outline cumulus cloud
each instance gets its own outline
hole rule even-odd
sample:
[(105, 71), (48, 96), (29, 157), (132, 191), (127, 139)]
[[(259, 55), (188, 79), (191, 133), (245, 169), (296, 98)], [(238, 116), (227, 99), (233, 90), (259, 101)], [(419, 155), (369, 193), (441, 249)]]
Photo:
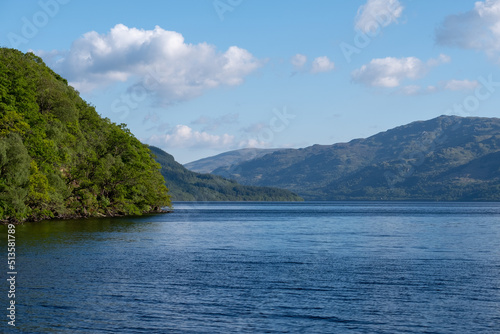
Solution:
[(368, 0), (367, 3), (359, 7), (355, 22), (355, 28), (365, 33), (377, 30), (380, 26), (384, 27), (389, 25), (392, 23), (397, 23), (397, 19), (402, 15), (403, 7), (398, 0)]
[(295, 54), (291, 59), (291, 63), (293, 66), (295, 71), (292, 75), (296, 74), (297, 72), (301, 72), (305, 73), (306, 72), (314, 74), (331, 71), (335, 69), (335, 65), (333, 61), (332, 61), (326, 56), (321, 56), (314, 59), (310, 65), (306, 66), (308, 60), (307, 56), (300, 54)]
[(149, 144), (167, 148), (225, 148), (232, 145), (234, 142), (234, 136), (228, 134), (218, 135), (211, 134), (194, 130), (186, 125), (178, 125), (165, 134), (151, 136), (147, 141)]
[(327, 72), (332, 70), (335, 68), (334, 64), (328, 57), (324, 56), (320, 57), (318, 57), (313, 60), (312, 65), (311, 71), (312, 73), (316, 73)]
[(370, 86), (391, 88), (400, 86), (402, 82), (407, 79), (414, 80), (422, 77), (428, 72), (430, 68), (450, 61), (449, 57), (445, 55), (441, 55), (437, 58), (431, 59), (425, 62), (415, 57), (408, 57), (398, 58), (390, 57), (374, 59), (360, 68), (352, 72), (352, 79), (356, 82)]
[(221, 86), (233, 86), (241, 84), (245, 77), (264, 64), (248, 51), (233, 45), (223, 52), (217, 50), (215, 46), (206, 43), (192, 44), (186, 43), (183, 36), (178, 32), (165, 30), (158, 26), (151, 30), (131, 28), (119, 23), (106, 34), (100, 34), (94, 31), (86, 33), (72, 44), (70, 50), (62, 52), (41, 54), (58, 72), (62, 74), (79, 90), (89, 91), (105, 85), (119, 81), (124, 82), (132, 79), (138, 85), (159, 97), (164, 104), (168, 104), (190, 99), (200, 95), (206, 91)]
[(307, 56), (300, 54), (295, 54), (291, 59), (291, 63), (297, 71), (303, 68), (307, 61)]
[(240, 141), (237, 148), (271, 148), (273, 147), (269, 141), (260, 140), (259, 138), (248, 138)]
[(152, 135), (148, 138), (144, 139), (146, 143), (166, 149), (189, 149), (193, 148), (200, 149), (222, 149), (226, 150), (244, 148), (268, 148), (272, 146), (272, 143), (266, 135), (267, 133), (261, 131), (256, 133), (252, 130), (247, 132), (243, 129), (241, 133), (237, 136), (225, 133), (223, 134), (214, 134), (203, 130), (201, 131), (196, 130), (189, 126), (181, 124), (170, 129), (165, 133)]
[(479, 1), (475, 2), (474, 8), (464, 13), (448, 16), (436, 30), (436, 40), (438, 44), (448, 46), (469, 49), (481, 50), (487, 52), (489, 55), (493, 55), (500, 51), (500, 0), (487, 0), (485, 1)]

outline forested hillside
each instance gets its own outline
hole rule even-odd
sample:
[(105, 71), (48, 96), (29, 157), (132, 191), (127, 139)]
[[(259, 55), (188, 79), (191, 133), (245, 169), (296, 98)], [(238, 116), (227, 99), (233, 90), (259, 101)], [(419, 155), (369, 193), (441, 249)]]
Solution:
[(232, 165), (255, 159), (274, 152), (279, 151), (284, 149), (268, 149), (248, 148), (231, 151), (219, 154), (218, 155), (202, 159), (185, 164), (184, 167), (192, 171), (199, 173), (210, 173), (215, 170), (222, 167), (223, 168), (228, 167)]
[(300, 149), (290, 149), (278, 151), (259, 158), (215, 170), (214, 174), (234, 179), (242, 184), (274, 186), (294, 191), (307, 200), (405, 200), (460, 201), (500, 201), (500, 118), (491, 118), (442, 116), (431, 120), (415, 122), (379, 133), (368, 138), (330, 145), (316, 145)]
[(16, 50), (0, 48), (0, 220), (32, 220), (55, 217), (92, 216), (131, 214), (139, 214), (156, 211), (171, 204), (162, 175), (148, 148), (136, 139), (124, 125), (118, 125), (100, 117), (95, 108), (80, 98), (79, 94), (60, 76), (47, 67), (40, 58), (31, 53), (25, 54)]
[(297, 195), (287, 190), (267, 187), (249, 186), (245, 186), (219, 176), (208, 174), (202, 174), (190, 171), (174, 160), (173, 156), (156, 147), (151, 146), (150, 149), (155, 155), (155, 159), (161, 166), (161, 172), (166, 181), (172, 200), (181, 201), (302, 201), (303, 199)]

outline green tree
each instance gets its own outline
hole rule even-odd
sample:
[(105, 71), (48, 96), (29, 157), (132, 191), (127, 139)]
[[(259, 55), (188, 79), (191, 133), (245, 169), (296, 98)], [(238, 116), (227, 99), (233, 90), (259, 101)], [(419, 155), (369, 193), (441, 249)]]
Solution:
[(19, 134), (11, 133), (4, 138), (0, 138), (0, 217), (5, 218), (21, 218), (26, 215), (28, 209), (25, 204), (29, 186), (29, 180), (30, 158)]
[(25, 54), (16, 50), (0, 48), (0, 219), (37, 219), (49, 217), (114, 215), (119, 214), (140, 214), (153, 211), (170, 204), (170, 199), (158, 166), (154, 160), (149, 149), (137, 140), (124, 125), (118, 125), (100, 117), (95, 108), (80, 98), (78, 92), (68, 85), (67, 81), (45, 66), (42, 59), (31, 53)]

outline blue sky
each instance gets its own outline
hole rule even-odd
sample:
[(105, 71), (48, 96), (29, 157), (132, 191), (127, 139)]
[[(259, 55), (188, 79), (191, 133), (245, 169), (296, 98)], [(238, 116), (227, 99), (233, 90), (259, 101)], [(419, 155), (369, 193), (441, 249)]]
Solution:
[(161, 147), (183, 163), (230, 150), (247, 147), (303, 147), (315, 144), (331, 144), (369, 136), (396, 126), (445, 114), (497, 117), (500, 98), (500, 0), (471, 1), (465, 0), (414, 1), (408, 0), (311, 1), (219, 0), (137, 1), (51, 0), (29, 1), (3, 0), (0, 4), (0, 45), (36, 53), (80, 91), (82, 97), (95, 106), (99, 113), (117, 123), (126, 123), (140, 141)]

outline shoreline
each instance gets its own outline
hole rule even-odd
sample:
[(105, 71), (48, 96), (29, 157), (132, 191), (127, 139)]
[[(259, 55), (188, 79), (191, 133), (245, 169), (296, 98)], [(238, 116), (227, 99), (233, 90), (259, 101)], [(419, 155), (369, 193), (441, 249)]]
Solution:
[(46, 220), (69, 220), (78, 219), (101, 218), (128, 217), (137, 216), (142, 216), (152, 214), (165, 214), (172, 213), (174, 209), (168, 209), (163, 208), (159, 209), (151, 210), (138, 215), (132, 215), (128, 214), (116, 213), (103, 214), (101, 213), (93, 215), (77, 215), (73, 214), (63, 215), (51, 217), (47, 216), (43, 217), (35, 217), (27, 218), (22, 220), (9, 218), (10, 219), (0, 220), (0, 225), (5, 225), (12, 224), (17, 225), (25, 223), (29, 223), (38, 222)]

